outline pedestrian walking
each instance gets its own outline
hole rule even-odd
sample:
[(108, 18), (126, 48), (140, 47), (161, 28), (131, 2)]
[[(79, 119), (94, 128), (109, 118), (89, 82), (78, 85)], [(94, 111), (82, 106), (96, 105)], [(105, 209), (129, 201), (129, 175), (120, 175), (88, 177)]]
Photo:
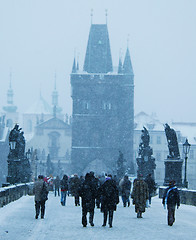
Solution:
[(131, 186), (131, 182), (126, 174), (123, 179), (121, 179), (120, 183), (119, 181), (119, 186), (121, 193), (123, 204), (124, 207), (126, 207), (126, 204), (129, 208), (130, 204), (130, 198), (129, 200), (130, 196)]
[(156, 185), (154, 179), (152, 178), (152, 174), (148, 174), (146, 178), (145, 179), (146, 184), (147, 182), (149, 193), (149, 207), (151, 204), (151, 199), (153, 195), (156, 190)]
[(165, 209), (167, 205), (168, 215), (168, 225), (171, 226), (172, 226), (175, 221), (175, 209), (177, 205), (177, 209), (179, 208), (180, 204), (180, 197), (179, 192), (176, 186), (175, 185), (175, 181), (173, 180), (171, 180), (169, 184), (169, 186), (165, 191), (164, 193), (162, 202), (164, 206)]
[(89, 222), (92, 227), (94, 226), (93, 220), (94, 218), (94, 210), (95, 206), (96, 190), (92, 177), (93, 176), (89, 173), (88, 173), (85, 175), (85, 179), (81, 186), (79, 190), (79, 196), (81, 197), (82, 201), (82, 223), (83, 227), (86, 227), (87, 225), (87, 214), (89, 211)]
[(133, 205), (135, 205), (135, 211), (137, 214), (137, 218), (142, 218), (142, 213), (146, 212), (145, 211), (146, 205), (146, 201), (148, 200), (149, 196), (148, 186), (146, 182), (143, 180), (143, 176), (144, 175), (140, 174), (137, 179), (134, 180), (133, 189), (131, 196), (131, 197), (133, 200)]
[(72, 196), (74, 196), (75, 200), (75, 206), (80, 206), (79, 196), (79, 192), (78, 192), (81, 185), (81, 182), (77, 174), (74, 174), (74, 177), (71, 179), (70, 184), (70, 188)]
[(99, 190), (99, 193), (101, 197), (101, 212), (103, 212), (103, 225), (101, 226), (105, 227), (107, 222), (108, 214), (109, 216), (109, 221), (108, 219), (109, 227), (112, 228), (113, 218), (114, 211), (116, 211), (117, 207), (118, 202), (119, 204), (119, 194), (118, 189), (116, 183), (112, 178), (112, 175), (108, 175), (106, 178), (106, 181), (101, 186)]
[(65, 174), (60, 182), (61, 192), (61, 205), (64, 206), (65, 206), (66, 202), (66, 198), (68, 189), (68, 176), (66, 175)]
[(60, 184), (60, 179), (58, 175), (54, 180), (55, 194), (55, 198), (58, 193), (58, 196), (60, 196), (60, 190), (59, 192)]
[(39, 175), (38, 178), (38, 179), (34, 184), (33, 193), (34, 191), (35, 197), (35, 209), (36, 213), (35, 217), (37, 220), (40, 213), (40, 207), (41, 209), (41, 217), (43, 220), (45, 213), (45, 203), (48, 199), (48, 187), (46, 183), (45, 184), (43, 175)]

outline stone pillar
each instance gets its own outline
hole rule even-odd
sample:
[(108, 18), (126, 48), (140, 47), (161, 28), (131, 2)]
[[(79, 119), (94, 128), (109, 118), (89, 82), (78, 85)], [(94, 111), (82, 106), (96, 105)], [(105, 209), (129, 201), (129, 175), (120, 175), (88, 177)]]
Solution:
[(175, 180), (177, 188), (178, 187), (182, 187), (182, 168), (183, 160), (181, 159), (166, 159), (164, 160), (165, 166), (165, 173), (164, 186), (168, 186), (170, 181), (173, 180)]

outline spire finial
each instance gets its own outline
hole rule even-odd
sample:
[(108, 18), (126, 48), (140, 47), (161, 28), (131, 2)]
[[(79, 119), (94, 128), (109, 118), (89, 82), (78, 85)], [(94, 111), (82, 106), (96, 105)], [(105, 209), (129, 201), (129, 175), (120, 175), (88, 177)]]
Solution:
[(54, 90), (56, 90), (56, 71), (55, 69), (54, 78), (55, 81), (54, 86)]
[(130, 34), (128, 34), (127, 37), (127, 49), (129, 46)]
[(106, 23), (107, 25), (107, 21), (108, 11), (106, 8), (105, 11)]
[(93, 9), (91, 9), (91, 24), (92, 26), (93, 18)]
[(10, 69), (10, 83), (9, 88), (11, 89), (12, 76), (12, 69)]

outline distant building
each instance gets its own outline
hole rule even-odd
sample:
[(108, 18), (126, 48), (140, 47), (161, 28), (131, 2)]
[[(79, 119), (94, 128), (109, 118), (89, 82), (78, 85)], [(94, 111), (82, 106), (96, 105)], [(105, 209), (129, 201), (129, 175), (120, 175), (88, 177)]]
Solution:
[(134, 171), (133, 166), (133, 136), (134, 114), (134, 76), (128, 47), (123, 65), (120, 58), (117, 72), (113, 71), (113, 67), (110, 46), (107, 24), (92, 24), (90, 30), (83, 71), (80, 71), (74, 59), (71, 77), (73, 108), (72, 131), (72, 141), (71, 160), (74, 172), (84, 173), (88, 170), (93, 170), (97, 173), (103, 171), (112, 172), (116, 170), (116, 164), (120, 150), (127, 161), (127, 167), (131, 168), (132, 173)]
[(38, 156), (37, 168), (38, 174), (44, 174), (46, 170), (46, 162), (48, 154), (50, 155), (50, 159), (54, 166), (54, 170), (53, 174), (58, 175), (59, 166), (64, 173), (70, 173), (70, 165), (71, 133), (71, 126), (60, 119), (54, 117), (50, 119), (43, 122), (39, 124), (35, 127), (35, 131), (33, 137), (28, 141), (26, 145), (26, 149), (30, 149), (32, 148), (37, 150), (37, 158)]

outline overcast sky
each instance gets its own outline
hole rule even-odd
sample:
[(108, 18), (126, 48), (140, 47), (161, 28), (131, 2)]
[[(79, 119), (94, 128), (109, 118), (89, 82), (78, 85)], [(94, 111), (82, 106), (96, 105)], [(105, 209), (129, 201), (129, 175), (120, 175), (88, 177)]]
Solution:
[(56, 70), (57, 88), (59, 92), (59, 105), (70, 115), (72, 111), (72, 106), (70, 82), (70, 76), (74, 55), (79, 56), (80, 68), (83, 68), (84, 59), (91, 22), (90, 15), (91, 9), (93, 9), (93, 23), (105, 23), (105, 9), (108, 9), (108, 25), (113, 63), (115, 67), (118, 63), (120, 48), (124, 56), (127, 45), (127, 36), (129, 35), (129, 46), (135, 78), (135, 114), (144, 110), (147, 114), (156, 113), (160, 121), (183, 121), (196, 122), (196, 110), (195, 106), (196, 92), (196, 0), (74, 0), (70, 1), (66, 0), (0, 0), (0, 109), (7, 101), (6, 95), (9, 85), (10, 71), (12, 71), (12, 85), (14, 92), (14, 102), (18, 107), (19, 112), (24, 112), (37, 100), (41, 91), (43, 98), (51, 104), (51, 95), (54, 88), (54, 74)]

